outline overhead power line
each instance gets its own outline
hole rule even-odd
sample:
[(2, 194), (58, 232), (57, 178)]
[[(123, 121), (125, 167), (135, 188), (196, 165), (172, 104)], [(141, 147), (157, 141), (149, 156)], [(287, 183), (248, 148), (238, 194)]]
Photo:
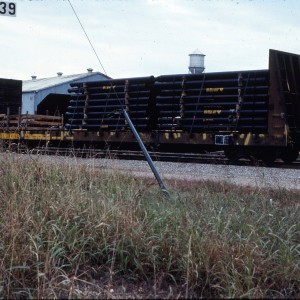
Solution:
[(85, 35), (97, 58), (97, 59), (103, 70), (105, 75), (108, 76), (102, 63), (101, 62), (99, 57), (91, 41), (82, 24), (75, 10), (70, 1), (71, 0), (68, 0), (69, 3), (79, 23)]

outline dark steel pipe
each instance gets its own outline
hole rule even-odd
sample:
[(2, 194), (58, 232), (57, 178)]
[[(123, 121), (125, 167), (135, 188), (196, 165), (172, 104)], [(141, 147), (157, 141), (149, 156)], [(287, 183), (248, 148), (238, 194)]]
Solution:
[[(176, 127), (177, 130), (182, 129), (192, 129), (190, 128), (197, 129), (201, 129), (211, 127), (213, 127), (209, 129), (214, 129), (219, 128), (217, 129), (232, 128), (236, 128), (236, 124), (230, 124), (222, 125), (212, 124), (206, 123), (208, 124), (198, 125), (192, 125), (194, 126), (189, 125), (185, 125), (169, 124), (158, 124), (158, 127), (161, 129), (169, 130), (175, 127)], [(238, 126), (238, 129), (267, 129), (267, 126), (261, 125), (256, 125), (250, 126), (244, 125), (242, 126)]]
[[(111, 125), (103, 124), (73, 124), (67, 123), (64, 125), (68, 128), (69, 127), (74, 128), (78, 128), (80, 127), (85, 129), (86, 128), (91, 128), (98, 129), (102, 127), (103, 126), (102, 130), (103, 129), (107, 129), (113, 131), (117, 128), (126, 128), (124, 129), (128, 130), (128, 125), (126, 124), (109, 124)], [(144, 129), (148, 127), (147, 126), (143, 124), (137, 126), (136, 127)]]
[[(266, 110), (245, 110), (241, 109), (240, 112), (242, 114), (247, 114), (245, 115), (252, 114), (250, 115), (262, 114), (266, 114), (269, 112)], [(185, 116), (183, 119), (188, 115), (201, 114), (205, 113), (204, 112), (204, 110), (184, 110), (184, 114)], [(178, 109), (179, 110), (160, 111), (160, 115), (168, 115), (168, 116), (173, 114), (174, 115), (180, 115), (180, 110)], [(230, 114), (235, 113), (235, 110), (227, 110), (229, 109), (224, 110), (220, 109), (221, 110), (220, 114)], [(208, 109), (214, 110), (218, 109), (213, 107), (211, 108)], [(132, 115), (132, 112), (131, 113)]]
[[(224, 106), (231, 106), (235, 107), (236, 103), (237, 104), (239, 103), (237, 101), (233, 102), (215, 102), (211, 101), (211, 102), (187, 103), (184, 103), (184, 106), (187, 107), (198, 106), (199, 108), (203, 106), (212, 106), (214, 105), (223, 107)], [(252, 103), (254, 102), (245, 102), (243, 103), (243, 107), (245, 106), (249, 107), (250, 106), (260, 106), (265, 105), (268, 103), (266, 102), (259, 101), (259, 102)], [(173, 103), (157, 103), (157, 107), (162, 108), (160, 109), (161, 111), (163, 107), (178, 106), (181, 104), (179, 102), (175, 104)]]
[[(120, 99), (124, 99), (124, 94), (123, 97), (117, 98), (113, 97), (94, 97), (94, 95), (89, 95), (89, 99), (87, 101), (84, 96), (80, 99), (75, 99), (74, 97), (71, 101), (70, 99), (70, 103), (84, 103), (86, 102), (94, 104), (94, 103), (98, 103), (103, 105), (103, 103), (116, 102), (121, 103), (125, 101)], [(149, 100), (149, 97), (142, 97), (144, 96), (138, 97), (132, 97), (129, 93), (130, 97), (130, 102), (145, 102)]]
[[(71, 111), (67, 112), (66, 115), (72, 115), (75, 113), (82, 116), (84, 115), (87, 116), (97, 116), (101, 117), (106, 116), (112, 116), (119, 113), (117, 112), (121, 109), (123, 108), (119, 107), (117, 109), (113, 110), (82, 110), (78, 110), (73, 112)], [(143, 109), (136, 109), (133, 111), (130, 110), (130, 114), (134, 113), (137, 114), (144, 114), (146, 117), (146, 114), (147, 110)]]

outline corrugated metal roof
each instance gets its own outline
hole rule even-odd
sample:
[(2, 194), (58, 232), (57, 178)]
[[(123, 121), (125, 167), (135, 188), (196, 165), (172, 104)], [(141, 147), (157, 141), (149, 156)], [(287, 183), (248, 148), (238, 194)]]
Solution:
[(105, 78), (109, 79), (111, 78), (99, 72), (92, 72), (90, 73), (86, 73), (69, 75), (65, 75), (46, 78), (36, 79), (27, 80), (23, 81), (23, 85), (22, 90), (24, 92), (28, 92), (39, 91), (48, 88), (56, 86), (70, 82), (78, 81), (82, 81), (86, 78), (97, 75), (101, 75)]

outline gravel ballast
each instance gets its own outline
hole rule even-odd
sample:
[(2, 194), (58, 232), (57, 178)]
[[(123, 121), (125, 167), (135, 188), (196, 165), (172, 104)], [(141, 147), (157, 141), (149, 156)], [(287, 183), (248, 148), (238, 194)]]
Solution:
[[(154, 162), (160, 175), (163, 179), (186, 180), (195, 182), (209, 180), (219, 182), (224, 182), (232, 184), (262, 188), (278, 188), (293, 189), (300, 190), (300, 169), (289, 169), (265, 167), (249, 166), (223, 165), (164, 162)], [(120, 160), (114, 159), (88, 159), (56, 156), (36, 155), (32, 155), (30, 159), (36, 159), (51, 163), (68, 164), (83, 164), (97, 168), (102, 168), (115, 171), (116, 170), (136, 176), (155, 178), (147, 162), (147, 161)]]

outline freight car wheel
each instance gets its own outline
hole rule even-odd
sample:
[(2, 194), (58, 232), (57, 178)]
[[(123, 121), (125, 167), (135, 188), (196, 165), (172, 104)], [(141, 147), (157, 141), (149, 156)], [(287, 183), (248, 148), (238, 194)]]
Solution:
[(18, 150), (18, 143), (11, 142), (13, 143), (9, 143), (8, 147), (8, 151), (11, 152), (17, 152)]
[(230, 162), (234, 162), (238, 160), (239, 158), (237, 151), (235, 149), (229, 148), (231, 149), (225, 149), (224, 152), (225, 155)]
[(296, 161), (299, 155), (299, 148), (297, 147), (291, 147), (286, 149), (281, 153), (280, 157), (285, 163), (289, 163), (288, 164), (293, 162)]
[(277, 155), (276, 151), (268, 150), (270, 151), (265, 151), (261, 154), (261, 158), (263, 162), (266, 166), (272, 166), (277, 157)]

